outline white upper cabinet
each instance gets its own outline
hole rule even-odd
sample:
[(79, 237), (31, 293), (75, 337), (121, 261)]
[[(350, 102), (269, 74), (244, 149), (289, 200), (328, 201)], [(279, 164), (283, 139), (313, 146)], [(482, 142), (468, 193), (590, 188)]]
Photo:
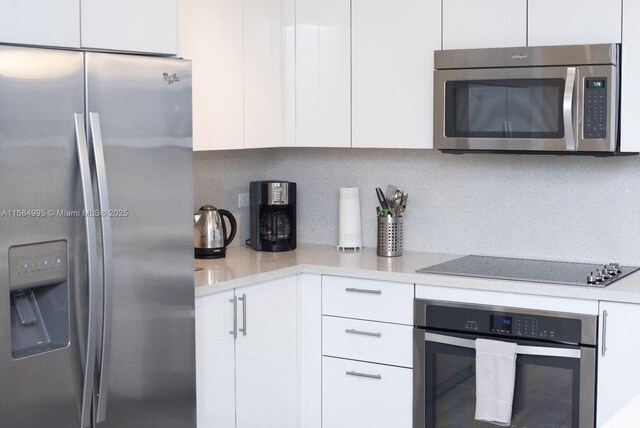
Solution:
[(0, 43), (9, 43), (61, 47), (97, 49), (175, 55), (178, 51), (178, 0), (13, 0), (3, 3), (0, 15)]
[(78, 0), (14, 0), (3, 2), (0, 14), (0, 43), (7, 43), (80, 48), (80, 10), (78, 6)]
[(244, 71), (243, 39), (244, 17), (243, 0), (181, 0), (181, 56), (192, 60), (193, 107), (193, 150), (240, 149), (244, 147), (244, 105), (243, 101)]
[(533, 46), (583, 44), (612, 43), (620, 43), (622, 35), (622, 0), (528, 0), (528, 45)]
[(283, 31), (282, 8), (285, 2), (294, 0), (244, 0), (244, 148), (274, 147), (282, 146), (284, 141), (283, 106)]
[(295, 0), (181, 0), (181, 56), (192, 60), (193, 76), (193, 146), (195, 151), (271, 147), (295, 144)]
[(178, 51), (178, 0), (80, 0), (80, 6), (82, 23), (81, 28), (81, 46), (85, 48), (128, 51), (175, 55)]
[(352, 147), (412, 148), (433, 148), (433, 52), (441, 48), (441, 25), (440, 0), (352, 0)]
[(442, 35), (443, 49), (489, 48), (496, 47), (526, 46), (527, 40), (527, 0), (444, 0), (443, 5), (443, 30)]
[(295, 58), (296, 72), (295, 86), (296, 92), (295, 102), (296, 120), (296, 145), (310, 147), (349, 147), (351, 143), (351, 39), (351, 4), (349, 0), (296, 0), (296, 54)]
[(640, 115), (640, 105), (637, 101), (640, 96), (640, 85), (635, 84), (640, 78), (640, 25), (637, 19), (640, 15), (640, 1), (626, 1), (624, 7), (622, 45), (622, 77), (623, 87), (621, 98), (620, 149), (624, 152), (640, 152), (640, 140), (635, 129), (635, 125)]

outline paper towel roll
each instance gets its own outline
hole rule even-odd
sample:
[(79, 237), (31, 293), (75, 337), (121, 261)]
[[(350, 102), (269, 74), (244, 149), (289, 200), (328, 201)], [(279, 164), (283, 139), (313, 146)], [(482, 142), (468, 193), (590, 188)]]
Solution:
[(349, 188), (339, 188), (339, 234), (337, 247), (340, 249), (348, 249), (346, 248), (357, 249), (362, 248), (361, 221), (360, 199), (359, 188), (355, 187)]

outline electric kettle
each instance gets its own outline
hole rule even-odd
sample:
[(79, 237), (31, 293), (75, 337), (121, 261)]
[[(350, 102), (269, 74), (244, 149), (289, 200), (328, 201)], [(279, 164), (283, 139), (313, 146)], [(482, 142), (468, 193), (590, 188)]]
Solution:
[[(236, 234), (237, 228), (236, 218), (229, 211), (222, 209), (217, 209), (210, 205), (204, 205), (194, 216), (194, 240), (195, 258), (207, 259), (216, 258), (223, 258), (226, 254), (226, 248), (233, 240)], [(231, 231), (228, 235), (223, 217), (227, 218), (231, 227)]]

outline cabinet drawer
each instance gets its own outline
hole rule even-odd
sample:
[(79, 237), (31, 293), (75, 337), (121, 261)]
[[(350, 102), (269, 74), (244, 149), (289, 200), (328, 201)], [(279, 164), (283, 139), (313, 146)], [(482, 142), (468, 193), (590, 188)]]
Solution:
[(323, 428), (371, 428), (375, 427), (412, 428), (412, 370), (408, 369), (327, 357), (323, 357), (322, 394), (323, 399), (322, 412), (322, 422)]
[(322, 351), (323, 355), (408, 367), (412, 367), (412, 336), (413, 328), (410, 326), (327, 316), (322, 316)]
[(322, 302), (323, 314), (344, 317), (397, 323), (409, 325), (413, 325), (413, 308), (414, 288), (413, 284), (327, 276), (322, 277)]

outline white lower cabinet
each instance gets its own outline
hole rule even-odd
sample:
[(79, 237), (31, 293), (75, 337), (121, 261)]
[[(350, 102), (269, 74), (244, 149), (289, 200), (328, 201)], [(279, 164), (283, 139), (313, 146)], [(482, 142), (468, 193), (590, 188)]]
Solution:
[(196, 302), (198, 424), (200, 428), (279, 428), (314, 427), (306, 420), (319, 419), (320, 407), (320, 278), (311, 274), (284, 278), (198, 298)]
[(267, 284), (259, 284), (235, 290), (239, 301), (238, 306), (239, 320), (236, 344), (236, 428), (253, 428), (257, 427), (272, 428), (296, 427), (297, 419), (296, 404), (297, 384), (296, 380), (297, 372), (296, 360), (297, 356), (296, 297), (296, 277), (292, 277)]
[(196, 332), (197, 402), (197, 417), (198, 427), (235, 428), (235, 344), (234, 336), (228, 332), (233, 331), (233, 309), (232, 302), (234, 295), (234, 290), (205, 296), (197, 298), (195, 304)]
[(322, 276), (322, 428), (389, 428), (410, 428), (412, 424), (413, 371), (413, 345), (412, 324), (414, 284), (329, 276)]
[(413, 326), (359, 320), (355, 319), (322, 316), (323, 355), (339, 357), (405, 367), (413, 367)]
[(323, 404), (323, 428), (410, 428), (412, 424), (412, 369), (329, 357), (323, 357), (323, 380), (322, 384)]
[(597, 394), (597, 428), (621, 428), (638, 426), (640, 419), (640, 365), (637, 360), (640, 353), (640, 342), (636, 338), (633, 328), (640, 317), (640, 305), (634, 304), (608, 302), (600, 301), (598, 365)]

